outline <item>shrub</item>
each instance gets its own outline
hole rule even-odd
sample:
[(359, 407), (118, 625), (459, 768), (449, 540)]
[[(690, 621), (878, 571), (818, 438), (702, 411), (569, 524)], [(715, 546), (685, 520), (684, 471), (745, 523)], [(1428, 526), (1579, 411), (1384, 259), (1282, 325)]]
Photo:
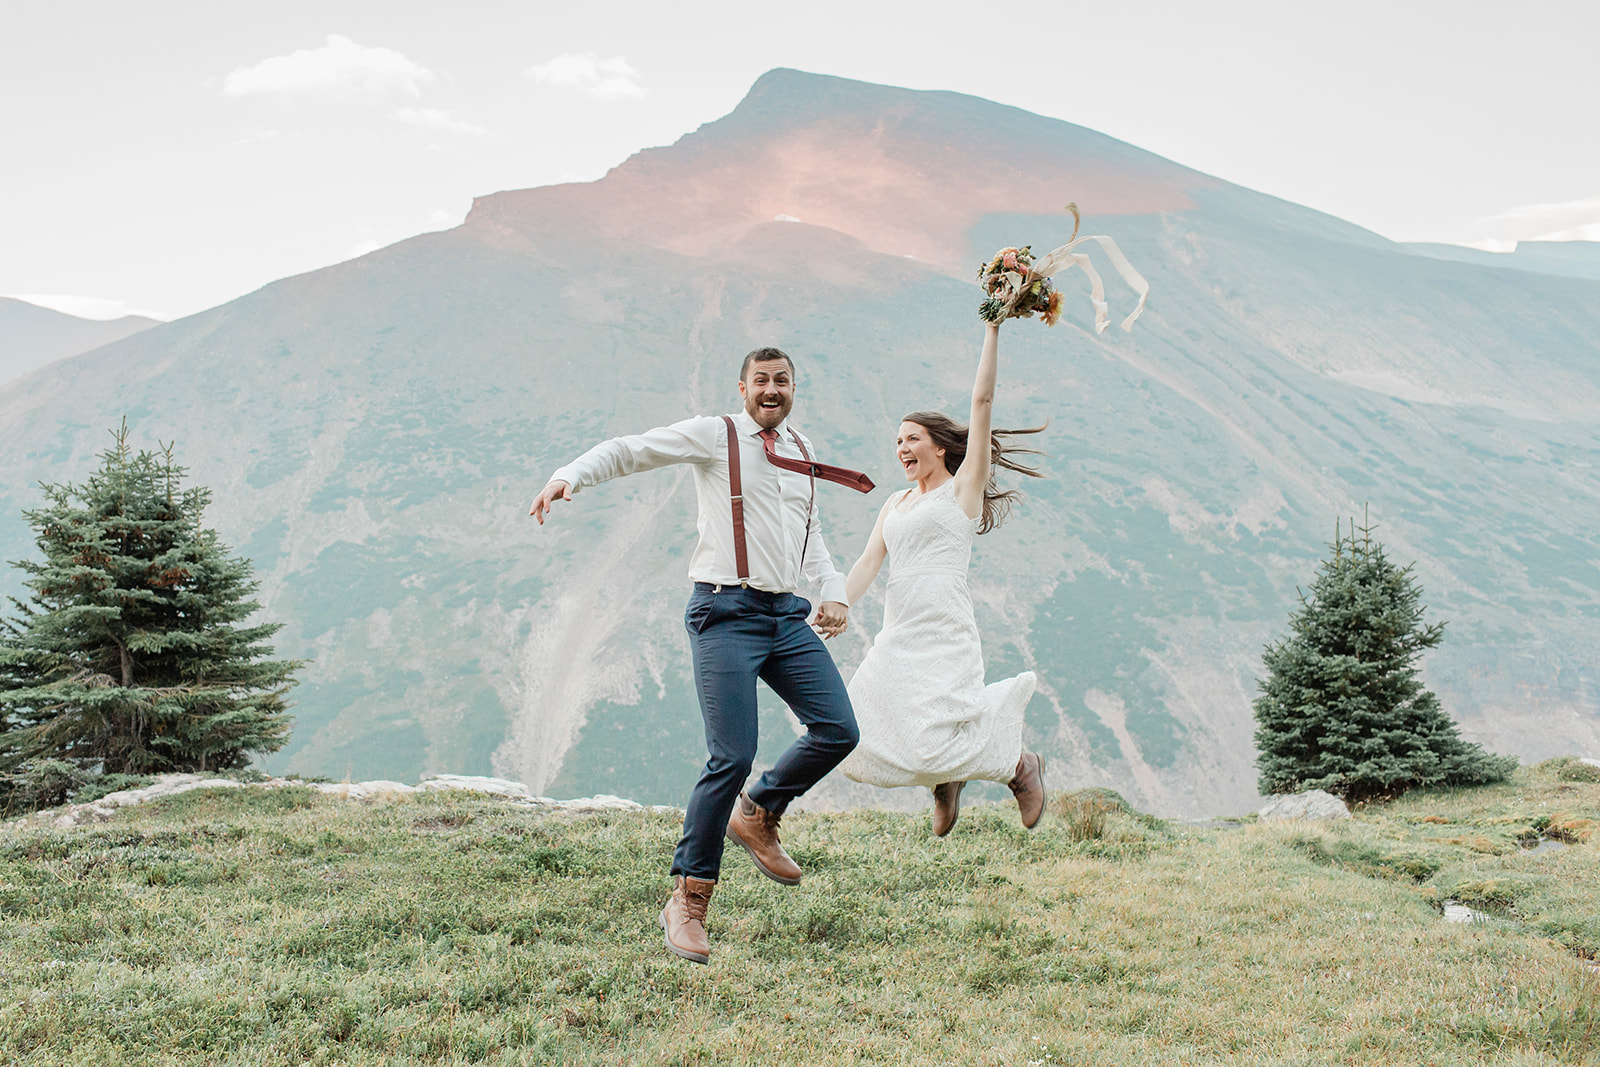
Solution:
[(83, 786), (93, 776), (73, 763), (52, 759), (22, 761), (10, 771), (0, 775), (0, 808), (7, 817), (63, 804), (71, 793)]
[(1600, 768), (1576, 759), (1568, 759), (1559, 768), (1556, 775), (1559, 780), (1566, 782), (1600, 783)]
[(89, 803), (115, 792), (141, 788), (155, 782), (155, 776), (119, 774), (105, 774), (91, 778), (86, 783), (72, 792), (70, 799), (73, 804)]
[(1069, 838), (1074, 844), (1099, 839), (1104, 835), (1107, 816), (1114, 812), (1131, 810), (1121, 796), (1109, 789), (1091, 788), (1058, 795), (1052, 803), (1054, 813), (1066, 827)]

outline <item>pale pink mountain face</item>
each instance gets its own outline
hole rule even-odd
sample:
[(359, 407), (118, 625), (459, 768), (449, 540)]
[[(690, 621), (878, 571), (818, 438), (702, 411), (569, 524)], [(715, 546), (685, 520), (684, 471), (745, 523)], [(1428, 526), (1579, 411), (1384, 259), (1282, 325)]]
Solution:
[(725, 253), (754, 229), (784, 218), (836, 230), (883, 254), (908, 257), (965, 279), (971, 272), (967, 232), (978, 219), (993, 213), (1062, 215), (1067, 201), (1077, 202), (1088, 217), (1088, 233), (1102, 220), (1193, 208), (1189, 190), (1221, 184), (1214, 179), (1083, 129), (1080, 144), (1063, 147), (1060, 132), (1077, 128), (1051, 122), (1053, 136), (1019, 140), (998, 129), (993, 138), (958, 122), (939, 123), (939, 110), (954, 94), (905, 94), (881, 111), (808, 113), (777, 97), (792, 72), (776, 72), (763, 79), (733, 114), (684, 137), (670, 148), (641, 151), (598, 181), (495, 194), (477, 199), (467, 225), (497, 226), (532, 236), (545, 229), (579, 225), (593, 235), (704, 257)]

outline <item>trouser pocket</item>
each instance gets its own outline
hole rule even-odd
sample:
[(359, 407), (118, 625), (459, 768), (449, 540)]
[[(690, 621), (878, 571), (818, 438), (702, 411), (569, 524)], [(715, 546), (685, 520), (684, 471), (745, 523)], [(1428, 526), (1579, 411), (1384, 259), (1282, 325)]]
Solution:
[(698, 635), (713, 621), (717, 614), (718, 606), (718, 597), (712, 593), (696, 591), (692, 596), (686, 607), (684, 618), (685, 629), (691, 634)]

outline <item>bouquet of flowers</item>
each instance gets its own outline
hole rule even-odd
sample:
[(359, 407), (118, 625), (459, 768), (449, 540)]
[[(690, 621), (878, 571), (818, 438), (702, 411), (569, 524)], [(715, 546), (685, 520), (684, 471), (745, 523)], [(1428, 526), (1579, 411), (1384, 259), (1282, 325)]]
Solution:
[(1008, 318), (1028, 318), (1039, 312), (1047, 326), (1053, 326), (1059, 317), (1063, 296), (1048, 278), (1039, 277), (1032, 272), (1035, 264), (1030, 246), (1002, 248), (987, 264), (980, 265), (978, 279), (988, 296), (980, 306), (980, 316), (986, 321), (998, 324)]
[(1058, 321), (1064, 298), (1051, 279), (1058, 273), (1079, 266), (1090, 279), (1092, 301), (1096, 314), (1096, 332), (1103, 332), (1109, 324), (1102, 280), (1087, 254), (1075, 250), (1085, 242), (1098, 242), (1120, 275), (1140, 295), (1136, 307), (1120, 324), (1128, 332), (1145, 307), (1149, 287), (1147, 281), (1134, 269), (1110, 237), (1095, 235), (1078, 237), (1080, 217), (1076, 204), (1068, 204), (1066, 209), (1074, 217), (1074, 232), (1068, 242), (1036, 260), (1029, 246), (1003, 248), (978, 269), (978, 280), (986, 295), (979, 309), (981, 319), (998, 324), (1009, 318), (1028, 318), (1038, 313), (1050, 327)]

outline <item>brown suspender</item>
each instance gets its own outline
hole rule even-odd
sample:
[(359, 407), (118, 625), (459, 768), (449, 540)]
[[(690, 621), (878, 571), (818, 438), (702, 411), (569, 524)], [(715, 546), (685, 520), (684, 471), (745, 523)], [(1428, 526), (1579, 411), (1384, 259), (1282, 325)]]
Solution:
[(731, 416), (722, 415), (727, 430), (728, 458), (735, 559), (740, 585), (747, 588), (749, 575), (745, 535), (739, 445), (734, 422)]
[[(723, 414), (727, 433), (729, 477), (735, 560), (740, 586), (748, 588), (749, 571), (745, 533), (739, 442), (733, 418)], [(810, 499), (808, 504), (806, 537), (802, 549), (802, 566), (809, 543), (810, 516), (815, 507), (815, 474), (814, 467), (810, 479)], [(801, 439), (793, 429), (789, 428), (792, 439), (809, 465), (812, 461), (809, 452)]]

